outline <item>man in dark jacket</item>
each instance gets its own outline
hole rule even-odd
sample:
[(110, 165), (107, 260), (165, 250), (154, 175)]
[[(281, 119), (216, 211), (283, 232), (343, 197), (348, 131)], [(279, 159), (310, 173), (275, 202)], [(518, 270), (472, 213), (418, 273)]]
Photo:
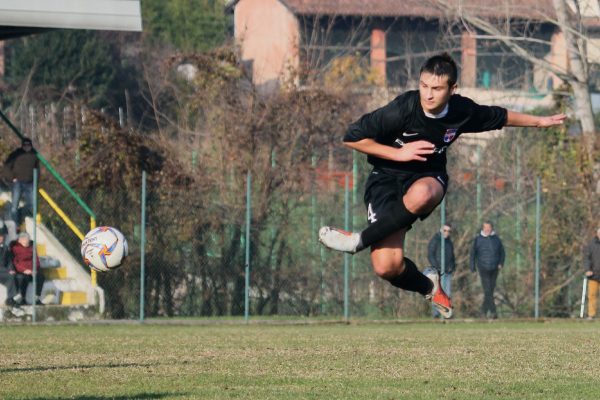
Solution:
[(16, 294), (14, 281), (15, 271), (12, 265), (12, 256), (8, 245), (6, 242), (6, 235), (7, 233), (5, 225), (0, 228), (0, 285), (6, 286), (6, 296), (5, 305), (12, 306), (16, 305), (14, 298)]
[[(449, 297), (451, 297), (451, 283), (452, 275), (455, 270), (455, 259), (453, 243), (450, 237), (452, 229), (451, 224), (444, 224), (441, 230), (432, 237), (428, 245), (428, 262), (441, 273), (441, 284), (442, 288)], [(444, 265), (442, 269), (442, 236), (444, 241)], [(440, 315), (434, 307), (434, 317)]]
[(497, 318), (497, 314), (494, 299), (494, 293), (498, 272), (503, 266), (505, 258), (505, 252), (502, 242), (493, 229), (493, 224), (487, 220), (483, 225), (480, 234), (475, 237), (472, 248), (470, 258), (470, 268), (473, 273), (477, 267), (479, 273), (484, 293), (484, 298), (482, 306), (482, 315), (491, 317), (493, 319)]
[(25, 209), (31, 213), (33, 206), (33, 170), (39, 168), (39, 161), (37, 157), (36, 152), (33, 148), (31, 139), (27, 138), (23, 138), (21, 147), (12, 152), (8, 157), (5, 163), (5, 172), (12, 184), (12, 194), (11, 217), (18, 225), (20, 222), (18, 216), (19, 203), (22, 196), (25, 203)]
[(598, 228), (595, 236), (587, 245), (584, 249), (583, 256), (583, 264), (586, 278), (587, 276), (588, 284), (587, 292), (588, 298), (588, 319), (592, 319), (596, 317), (598, 294), (600, 290), (600, 228)]

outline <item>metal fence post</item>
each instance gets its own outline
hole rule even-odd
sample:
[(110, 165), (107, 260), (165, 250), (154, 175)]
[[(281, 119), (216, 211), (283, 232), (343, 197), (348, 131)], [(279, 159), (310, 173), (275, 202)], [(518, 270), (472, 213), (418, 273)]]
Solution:
[[(440, 244), (440, 264), (441, 272), (440, 270), (441, 275), (445, 275), (445, 240), (443, 232), (444, 225), (446, 224), (446, 216), (445, 201), (445, 197), (441, 203), (441, 231), (440, 235), (441, 239)], [(445, 290), (447, 288), (442, 288)]]
[[(358, 189), (357, 185), (358, 181), (358, 157), (359, 155), (357, 151), (353, 150), (352, 153), (352, 159), (353, 163), (352, 170), (352, 204), (351, 213), (352, 211), (351, 220), (351, 231), (356, 231), (356, 208), (358, 201)], [(352, 257), (351, 262), (351, 266), (352, 276), (354, 279), (356, 267), (356, 257)]]
[(141, 218), (140, 241), (140, 310), (140, 317), (139, 315), (140, 322), (143, 322), (145, 317), (144, 313), (145, 305), (145, 242), (146, 220), (146, 172), (142, 170), (142, 187), (141, 210)]
[(246, 229), (245, 252), (245, 282), (244, 305), (244, 320), (248, 323), (249, 315), (249, 298), (250, 276), (250, 234), (251, 212), (251, 173), (249, 170), (247, 173), (246, 210)]
[(588, 280), (587, 276), (584, 276), (582, 291), (581, 303), (580, 310), (580, 318), (584, 318), (584, 314), (586, 299)]
[(476, 159), (477, 157), (476, 176), (476, 206), (477, 220), (477, 224), (482, 224), (482, 212), (481, 199), (482, 191), (480, 179), (481, 179), (480, 167), (481, 165), (481, 148), (479, 144), (477, 144), (477, 154)]
[[(344, 319), (348, 321), (349, 315), (349, 254), (344, 252)], [(345, 178), (345, 188), (344, 197), (345, 201), (344, 218), (344, 222), (345, 230), (350, 230), (349, 223), (350, 225), (349, 212), (349, 177), (346, 173)]]
[(521, 147), (517, 146), (516, 153), (516, 178), (515, 176), (516, 184), (516, 227), (516, 233), (515, 237), (516, 241), (516, 271), (519, 272), (521, 271), (521, 210), (521, 188), (520, 179), (521, 173), (520, 148)]
[(33, 200), (32, 204), (33, 208), (32, 212), (33, 214), (33, 240), (32, 244), (33, 248), (32, 269), (33, 288), (32, 305), (32, 322), (36, 322), (37, 317), (36, 312), (36, 306), (37, 298), (36, 300), (37, 286), (37, 271), (36, 271), (39, 266), (37, 264), (37, 210), (38, 206), (37, 201), (38, 179), (38, 170), (37, 168), (33, 170), (33, 181), (32, 196)]
[(537, 187), (536, 194), (536, 229), (535, 233), (536, 237), (535, 252), (535, 301), (534, 316), (536, 320), (539, 316), (539, 302), (540, 280), (540, 227), (541, 223), (540, 219), (541, 213), (541, 181), (538, 176), (536, 187)]

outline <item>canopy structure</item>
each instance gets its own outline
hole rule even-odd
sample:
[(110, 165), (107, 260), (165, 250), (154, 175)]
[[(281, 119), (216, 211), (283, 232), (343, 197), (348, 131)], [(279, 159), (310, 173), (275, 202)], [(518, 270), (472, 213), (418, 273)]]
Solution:
[(41, 32), (53, 29), (78, 29), (101, 30), (130, 31), (142, 31), (142, 24), (140, 0), (3, 0), (0, 4), (0, 40)]

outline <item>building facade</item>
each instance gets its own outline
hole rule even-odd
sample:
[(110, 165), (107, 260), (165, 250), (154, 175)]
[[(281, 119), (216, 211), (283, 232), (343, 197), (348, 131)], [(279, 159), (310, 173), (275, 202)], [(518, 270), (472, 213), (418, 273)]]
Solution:
[[(439, 5), (447, 2), (430, 0), (235, 0), (229, 3), (228, 8), (234, 15), (235, 38), (240, 48), (242, 58), (252, 71), (253, 80), (259, 87), (274, 88), (284, 80), (294, 79), (299, 83), (308, 79), (317, 79), (331, 69), (337, 60), (350, 57), (367, 67), (377, 84), (390, 87), (415, 87), (420, 65), (427, 57), (445, 50), (453, 55), (460, 68), (460, 88), (509, 91), (541, 95), (546, 94), (563, 85), (561, 79), (525, 60), (495, 38), (485, 34), (463, 22), (450, 10), (445, 10)], [(552, 0), (510, 0), (498, 3), (490, 0), (470, 0), (457, 3), (472, 15), (506, 21), (510, 26), (510, 30), (530, 39), (521, 43), (530, 54), (563, 68), (568, 68), (568, 59), (563, 35), (550, 20), (554, 18)], [(597, 2), (579, 1), (591, 6), (582, 8), (587, 14), (585, 20), (593, 31), (598, 24)], [(600, 50), (590, 45), (589, 56), (600, 60)]]

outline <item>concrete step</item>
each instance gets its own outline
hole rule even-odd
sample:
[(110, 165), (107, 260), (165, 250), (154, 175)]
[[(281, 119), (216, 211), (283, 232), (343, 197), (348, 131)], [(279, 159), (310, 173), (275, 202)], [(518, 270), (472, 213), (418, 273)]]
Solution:
[(47, 252), (46, 245), (42, 243), (38, 243), (37, 246), (37, 256), (39, 257), (43, 257), (47, 255)]
[(42, 268), (41, 270), (47, 280), (62, 280), (67, 279), (68, 274), (67, 273), (67, 268), (65, 267), (61, 267), (57, 268)]
[(59, 304), (64, 305), (82, 305), (87, 303), (87, 293), (82, 291), (61, 291), (59, 295)]
[[(97, 320), (101, 318), (96, 307), (88, 305), (75, 305), (71, 306), (57, 305), (47, 305), (43, 306), (36, 306), (36, 322), (66, 321), (82, 321)], [(32, 321), (33, 310), (33, 306), (26, 306), (14, 307), (0, 306), (0, 322), (12, 322), (19, 323)]]

